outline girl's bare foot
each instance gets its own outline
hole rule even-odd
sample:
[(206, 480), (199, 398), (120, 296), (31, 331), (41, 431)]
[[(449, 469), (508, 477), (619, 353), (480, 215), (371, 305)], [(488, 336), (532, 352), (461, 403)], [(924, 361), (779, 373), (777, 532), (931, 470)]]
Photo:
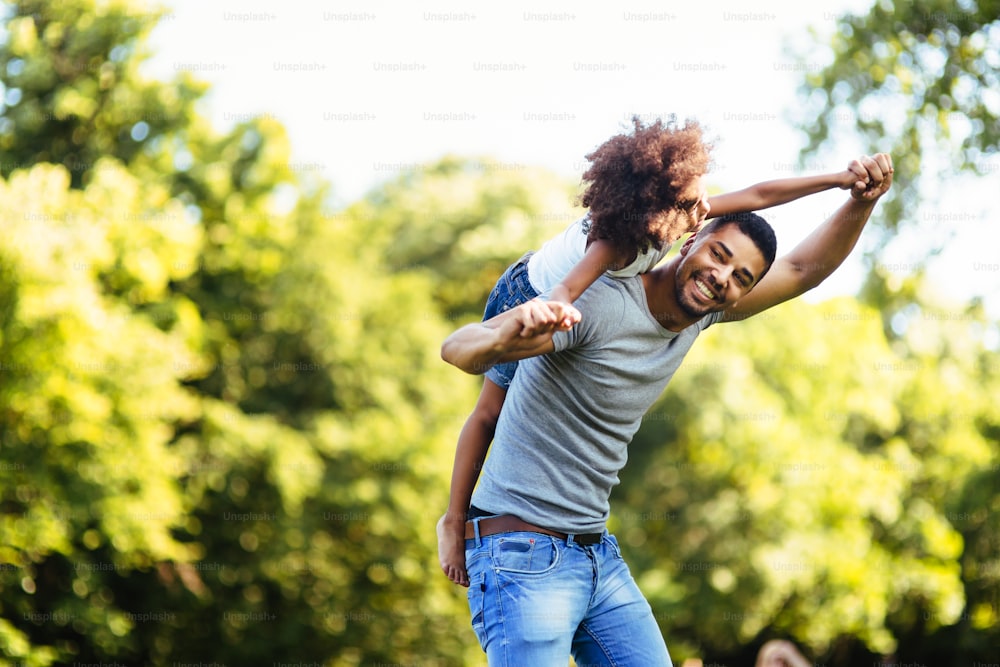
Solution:
[(446, 513), (437, 522), (436, 531), (438, 542), (438, 552), (441, 569), (453, 583), (463, 586), (468, 587), (469, 581), (465, 566), (465, 524), (463, 520), (455, 521), (449, 519)]

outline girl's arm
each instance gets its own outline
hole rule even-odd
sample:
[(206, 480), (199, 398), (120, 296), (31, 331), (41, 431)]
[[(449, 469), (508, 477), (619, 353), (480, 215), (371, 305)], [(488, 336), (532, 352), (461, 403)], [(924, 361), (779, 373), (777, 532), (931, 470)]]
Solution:
[(799, 198), (833, 188), (848, 189), (857, 186), (863, 189), (868, 181), (867, 172), (858, 161), (854, 159), (844, 171), (822, 175), (781, 179), (762, 182), (741, 190), (708, 198), (711, 209), (707, 217), (712, 218), (739, 212), (760, 210), (790, 202)]
[(455, 583), (467, 587), (469, 583), (465, 562), (464, 550), (466, 514), (487, 453), (494, 436), (497, 422), (506, 394), (504, 389), (487, 379), (484, 383), (478, 402), (465, 424), (458, 439), (451, 481), (448, 510), (437, 524), (439, 559), (443, 572)]
[(853, 249), (877, 202), (891, 187), (894, 171), (891, 156), (887, 154), (878, 154), (863, 158), (870, 170), (869, 186), (852, 188), (851, 195), (847, 202), (788, 253), (776, 259), (767, 273), (752, 289), (724, 312), (724, 321), (739, 321), (800, 295), (821, 283), (843, 263)]
[(481, 323), (468, 324), (455, 331), (444, 340), (441, 349), (442, 360), (470, 374), (483, 374), (495, 364), (510, 361), (514, 361), (551, 352), (555, 348), (551, 337), (555, 331), (568, 331), (581, 320), (581, 314), (570, 304), (533, 299)]
[(598, 239), (591, 242), (582, 258), (550, 293), (549, 300), (570, 303), (574, 302), (586, 289), (608, 270), (614, 270), (622, 268), (626, 263), (611, 243), (603, 239)]

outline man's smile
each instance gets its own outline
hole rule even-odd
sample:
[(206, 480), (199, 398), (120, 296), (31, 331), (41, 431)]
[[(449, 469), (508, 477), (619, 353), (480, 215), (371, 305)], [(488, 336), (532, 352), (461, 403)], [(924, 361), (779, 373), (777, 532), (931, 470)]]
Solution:
[(702, 281), (698, 279), (694, 279), (694, 283), (697, 290), (707, 299), (712, 301), (716, 301), (717, 297), (708, 285)]

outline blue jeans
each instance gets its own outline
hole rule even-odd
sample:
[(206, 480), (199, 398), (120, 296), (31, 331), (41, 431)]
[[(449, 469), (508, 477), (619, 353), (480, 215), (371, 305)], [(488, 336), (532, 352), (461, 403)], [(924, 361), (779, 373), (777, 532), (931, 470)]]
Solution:
[(466, 564), (470, 579), (468, 594), (473, 628), (491, 667), (565, 667), (571, 654), (579, 667), (613, 666), (672, 667), (670, 656), (649, 605), (632, 578), (614, 536), (605, 534), (600, 544), (586, 546), (535, 532), (510, 532), (466, 540)]
[[(483, 318), (483, 322), (535, 298), (540, 295), (531, 284), (528, 275), (527, 263), (532, 253), (529, 252), (507, 268), (494, 287), (488, 298)], [(507, 390), (514, 376), (518, 363), (517, 361), (494, 365), (485, 375), (502, 389)]]

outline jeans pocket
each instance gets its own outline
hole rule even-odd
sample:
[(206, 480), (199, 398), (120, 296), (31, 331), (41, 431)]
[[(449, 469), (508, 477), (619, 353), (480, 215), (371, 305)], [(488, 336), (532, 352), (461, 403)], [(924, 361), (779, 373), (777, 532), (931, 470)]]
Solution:
[(610, 546), (612, 554), (616, 559), (620, 560), (624, 560), (622, 554), (620, 546), (615, 536), (608, 533), (604, 538)]
[(554, 537), (538, 534), (513, 534), (498, 539), (494, 547), (493, 556), (494, 566), (498, 572), (514, 572), (522, 574), (542, 574), (552, 571), (556, 566), (560, 557), (559, 543)]

